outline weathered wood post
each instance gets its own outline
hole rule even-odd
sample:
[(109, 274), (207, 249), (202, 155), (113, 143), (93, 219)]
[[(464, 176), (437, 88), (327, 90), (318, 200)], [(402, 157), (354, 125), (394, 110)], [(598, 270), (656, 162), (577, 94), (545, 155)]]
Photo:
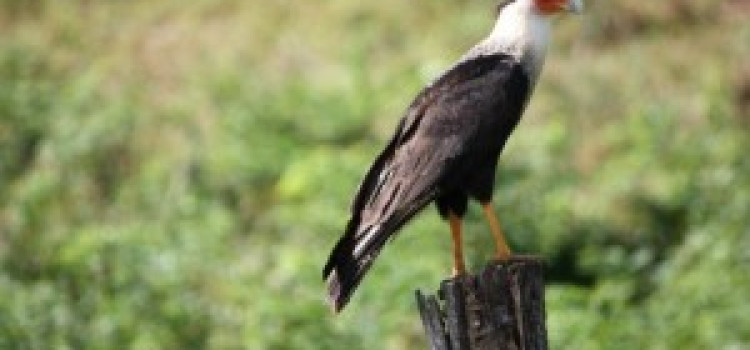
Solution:
[(463, 275), (443, 281), (438, 292), (442, 307), (434, 295), (425, 296), (418, 289), (416, 296), (421, 316), (432, 350), (547, 350), (547, 336), (545, 322), (544, 289), (542, 262), (538, 258), (528, 257), (515, 257), (508, 261), (490, 263), (477, 275)]

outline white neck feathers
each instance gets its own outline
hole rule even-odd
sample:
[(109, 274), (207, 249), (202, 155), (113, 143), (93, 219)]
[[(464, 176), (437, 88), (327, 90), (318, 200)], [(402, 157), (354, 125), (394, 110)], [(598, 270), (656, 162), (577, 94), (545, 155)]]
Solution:
[(522, 64), (532, 79), (532, 83), (536, 81), (545, 59), (550, 35), (550, 24), (547, 17), (538, 12), (532, 0), (517, 0), (502, 8), (491, 34), (471, 50), (464, 58), (468, 59), (481, 55), (503, 53), (513, 56)]

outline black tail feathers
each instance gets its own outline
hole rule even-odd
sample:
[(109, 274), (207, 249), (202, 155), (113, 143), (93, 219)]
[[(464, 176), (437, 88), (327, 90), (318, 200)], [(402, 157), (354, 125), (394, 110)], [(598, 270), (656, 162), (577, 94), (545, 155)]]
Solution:
[(328, 283), (328, 298), (335, 312), (339, 312), (344, 307), (386, 242), (414, 215), (422, 209), (432, 198), (431, 192), (426, 195), (418, 197), (402, 210), (398, 210), (387, 217), (381, 217), (374, 220), (367, 220), (368, 224), (363, 225), (358, 212), (349, 221), (344, 234), (334, 248), (323, 270), (323, 279)]
[(373, 260), (387, 240), (387, 236), (377, 228), (370, 228), (361, 234), (357, 233), (358, 222), (353, 220), (349, 224), (345, 233), (334, 248), (323, 270), (323, 278), (328, 284), (328, 299), (335, 312), (339, 312), (348, 302), (352, 294), (371, 265)]

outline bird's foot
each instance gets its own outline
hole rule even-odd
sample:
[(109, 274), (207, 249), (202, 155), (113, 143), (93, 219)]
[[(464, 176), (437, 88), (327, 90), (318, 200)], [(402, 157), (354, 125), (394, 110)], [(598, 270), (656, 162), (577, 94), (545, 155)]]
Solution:
[(457, 265), (452, 268), (452, 272), (451, 276), (453, 277), (457, 277), (466, 274), (466, 270), (464, 265), (462, 264), (458, 265)]
[(495, 255), (495, 259), (499, 261), (506, 261), (510, 260), (513, 256), (509, 249), (505, 248), (507, 249), (498, 249), (498, 250)]

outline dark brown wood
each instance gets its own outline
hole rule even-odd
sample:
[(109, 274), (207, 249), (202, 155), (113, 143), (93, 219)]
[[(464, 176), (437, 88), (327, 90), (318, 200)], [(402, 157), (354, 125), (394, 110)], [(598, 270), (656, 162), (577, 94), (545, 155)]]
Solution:
[(416, 291), (416, 296), (421, 318), (427, 335), (430, 342), (431, 349), (436, 350), (449, 350), (448, 339), (443, 322), (442, 313), (436, 297), (432, 296), (425, 297), (420, 291)]
[(437, 294), (442, 303), (442, 307), (435, 296), (426, 296), (417, 290), (417, 302), (428, 339), (432, 350), (547, 350), (547, 338), (545, 320), (544, 286), (541, 260), (531, 257), (515, 257), (508, 261), (490, 263), (476, 275), (459, 276), (443, 281)]

